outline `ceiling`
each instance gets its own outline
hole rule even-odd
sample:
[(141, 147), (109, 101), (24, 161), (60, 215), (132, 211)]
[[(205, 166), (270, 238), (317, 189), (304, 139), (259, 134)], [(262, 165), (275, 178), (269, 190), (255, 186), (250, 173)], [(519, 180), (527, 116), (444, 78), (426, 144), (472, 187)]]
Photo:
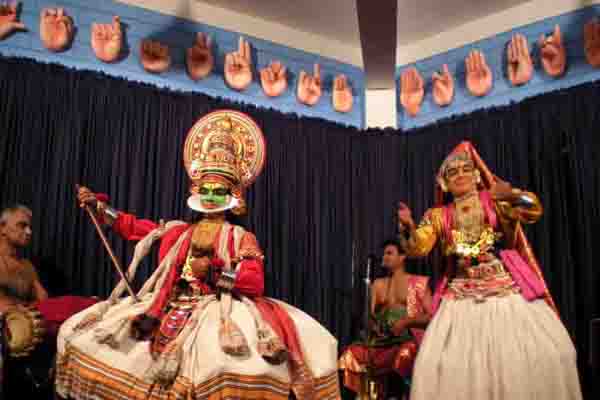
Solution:
[(397, 25), (397, 42), (399, 46), (413, 42), (419, 41), (441, 32), (446, 31), (469, 22), (527, 2), (528, 0), (411, 0), (398, 0)]
[[(274, 0), (193, 0), (197, 3), (204, 3), (286, 25), (305, 32), (315, 33), (349, 45), (360, 46), (360, 35), (358, 23), (356, 0), (306, 0), (296, 1)], [(526, 0), (397, 0), (397, 32), (396, 41), (398, 45), (420, 40), (475, 19), (527, 2)], [(378, 0), (371, 0), (370, 3), (374, 6), (378, 4)]]
[(215, 6), (232, 10), (239, 13), (248, 15), (285, 25), (300, 31), (313, 33), (322, 36), (327, 37), (348, 45), (360, 46), (360, 36), (358, 28), (356, 0), (303, 0), (299, 1), (281, 0), (193, 0), (198, 3), (206, 3)]

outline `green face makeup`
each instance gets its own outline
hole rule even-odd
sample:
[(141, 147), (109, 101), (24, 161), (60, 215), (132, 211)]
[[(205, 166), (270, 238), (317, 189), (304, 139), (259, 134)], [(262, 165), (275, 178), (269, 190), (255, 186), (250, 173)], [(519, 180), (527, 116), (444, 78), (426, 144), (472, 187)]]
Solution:
[(203, 183), (199, 191), (200, 199), (202, 206), (208, 209), (215, 208), (219, 208), (225, 206), (229, 202), (230, 190), (224, 185), (220, 183), (212, 182)]

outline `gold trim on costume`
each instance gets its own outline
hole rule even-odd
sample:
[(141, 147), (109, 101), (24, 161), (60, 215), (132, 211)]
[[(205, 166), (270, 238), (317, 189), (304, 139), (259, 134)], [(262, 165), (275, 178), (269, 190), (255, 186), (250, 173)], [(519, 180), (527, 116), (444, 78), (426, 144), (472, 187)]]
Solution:
[[(56, 383), (57, 393), (71, 397), (97, 397), (109, 400), (128, 400), (135, 399), (156, 400), (179, 399), (198, 399), (213, 400), (235, 398), (241, 398), (251, 400), (288, 400), (292, 384), (281, 381), (273, 377), (264, 375), (255, 376), (230, 373), (222, 373), (204, 382), (195, 385), (189, 379), (178, 376), (170, 387), (163, 388), (143, 381), (130, 374), (96, 360), (77, 350), (72, 346), (68, 346), (56, 362), (61, 366), (57, 370)], [(340, 399), (337, 370), (315, 380), (315, 388), (314, 399), (325, 400)]]

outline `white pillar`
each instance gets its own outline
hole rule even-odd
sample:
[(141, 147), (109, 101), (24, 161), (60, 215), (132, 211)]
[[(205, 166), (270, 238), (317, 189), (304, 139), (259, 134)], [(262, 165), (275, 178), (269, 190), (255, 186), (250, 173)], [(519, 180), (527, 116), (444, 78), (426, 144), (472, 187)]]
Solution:
[(366, 114), (366, 128), (386, 128), (388, 127), (397, 128), (397, 117), (396, 106), (397, 98), (395, 89), (370, 89), (365, 92)]

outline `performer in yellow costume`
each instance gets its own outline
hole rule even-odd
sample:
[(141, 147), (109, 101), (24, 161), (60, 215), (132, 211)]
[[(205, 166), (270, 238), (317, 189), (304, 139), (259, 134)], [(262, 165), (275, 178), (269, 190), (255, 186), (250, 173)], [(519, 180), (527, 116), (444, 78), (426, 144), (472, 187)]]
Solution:
[(82, 204), (96, 207), (97, 213), (116, 232), (128, 240), (139, 241), (127, 274), (133, 275), (137, 266), (154, 241), (160, 240), (159, 265), (137, 295), (138, 303), (131, 297), (120, 298), (126, 285), (122, 281), (107, 300), (73, 317), (64, 324), (59, 334), (56, 388), (58, 395), (76, 399), (100, 398), (105, 399), (288, 399), (292, 390), (298, 399), (339, 399), (339, 391), (336, 367), (337, 342), (333, 336), (305, 313), (285, 303), (264, 297), (263, 254), (254, 235), (241, 227), (227, 222), (225, 212), (244, 212), (243, 192), (261, 171), (265, 160), (264, 138), (258, 126), (247, 115), (223, 109), (201, 118), (192, 128), (185, 143), (184, 162), (192, 183), (188, 206), (202, 214), (200, 220), (191, 225), (179, 221), (157, 224), (108, 207), (106, 196), (96, 195), (86, 188), (80, 188), (79, 199)]
[(542, 214), (542, 207), (535, 194), (517, 189), (495, 177), (487, 168), (471, 144), (463, 141), (443, 162), (438, 175), (438, 184), (441, 191), (452, 193), (452, 201), (428, 210), (419, 226), (414, 225), (409, 207), (400, 205), (398, 216), (410, 256), (425, 256), (438, 244), (447, 262), (447, 268), (433, 298), (434, 315), (424, 336), (415, 364), (410, 400), (456, 399), (499, 400), (543, 399), (578, 400), (582, 398), (577, 372), (575, 348), (558, 316), (536, 260), (523, 232), (521, 224), (536, 222)]

